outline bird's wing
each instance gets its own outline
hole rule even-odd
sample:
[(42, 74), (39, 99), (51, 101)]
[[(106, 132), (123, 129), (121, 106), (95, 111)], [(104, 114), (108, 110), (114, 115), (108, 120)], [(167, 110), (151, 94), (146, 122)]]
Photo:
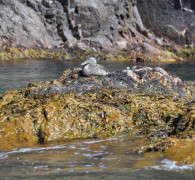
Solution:
[(97, 63), (96, 68), (102, 70), (106, 70), (106, 68), (102, 65), (98, 64)]
[(107, 69), (102, 65), (97, 64), (97, 69), (96, 67), (97, 71), (96, 69), (96, 75), (107, 75), (108, 73)]

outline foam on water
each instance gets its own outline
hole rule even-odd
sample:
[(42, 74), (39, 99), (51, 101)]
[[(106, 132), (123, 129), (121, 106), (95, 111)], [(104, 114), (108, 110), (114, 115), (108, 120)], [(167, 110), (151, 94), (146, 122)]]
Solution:
[(195, 169), (195, 164), (189, 164), (177, 165), (177, 162), (176, 161), (172, 161), (168, 159), (163, 159), (161, 162), (162, 164), (158, 166), (153, 166), (152, 168), (159, 170), (175, 170), (173, 171), (177, 170), (175, 171), (180, 170), (178, 171), (185, 170), (190, 170)]
[[(23, 148), (16, 150), (18, 149), (14, 149), (10, 151), (0, 152), (0, 159), (5, 159), (9, 157), (9, 155), (13, 154), (22, 153), (29, 153), (31, 152), (44, 153), (44, 151), (49, 150), (54, 150), (67, 148), (72, 149), (82, 149), (86, 150), (86, 148), (85, 147), (81, 147), (85, 144), (89, 145), (90, 144), (100, 143), (102, 142), (114, 140), (118, 140), (115, 138), (109, 138), (111, 139), (103, 140), (94, 140), (86, 141), (78, 143), (79, 142), (74, 143), (73, 141), (73, 143), (54, 146), (45, 147), (31, 148)], [(77, 147), (80, 146), (80, 148)]]

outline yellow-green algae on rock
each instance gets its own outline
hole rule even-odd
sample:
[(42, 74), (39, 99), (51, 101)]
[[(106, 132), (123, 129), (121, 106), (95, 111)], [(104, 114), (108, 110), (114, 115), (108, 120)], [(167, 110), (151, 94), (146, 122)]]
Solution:
[[(134, 76), (130, 76), (123, 71), (115, 72), (108, 76), (102, 77), (96, 77), (94, 76), (86, 78), (81, 75), (80, 69), (69, 70), (65, 71), (59, 79), (44, 82), (30, 83), (24, 90), (18, 91), (15, 90), (6, 92), (0, 96), (0, 150), (21, 147), (32, 146), (39, 143), (44, 143), (90, 137), (107, 138), (123, 134), (132, 136), (141, 135), (147, 140), (142, 146), (137, 147), (136, 151), (148, 152), (157, 151), (163, 151), (168, 158), (184, 163), (194, 163), (194, 150), (190, 151), (194, 145), (194, 132), (195, 116), (194, 93), (194, 82), (184, 83), (176, 77), (173, 77), (161, 69), (157, 68), (133, 67), (132, 69)], [(192, 159), (186, 160), (187, 156), (181, 156), (182, 150), (181, 141), (185, 142), (186, 150), (191, 155)], [(171, 148), (179, 155), (171, 156)], [(181, 147), (181, 151), (175, 151)], [(135, 75), (136, 79), (132, 79)]]
[[(116, 51), (116, 50), (112, 52), (100, 50), (92, 50), (88, 49), (84, 50), (78, 49), (80, 50), (74, 49), (67, 50), (61, 49), (31, 49), (12, 47), (8, 47), (4, 46), (2, 50), (0, 50), (0, 60), (6, 61), (7, 60), (29, 59), (42, 58), (60, 59), (71, 60), (78, 60), (82, 61), (86, 60), (86, 57), (90, 57), (92, 56), (102, 60), (113, 61), (122, 62), (126, 61), (141, 62), (173, 62), (181, 60), (181, 58), (179, 58), (175, 55), (172, 53), (164, 53), (154, 54), (150, 52), (140, 52), (132, 51), (134, 52), (128, 51)], [(179, 52), (178, 55), (180, 56)]]
[(68, 56), (66, 52), (61, 50), (55, 50), (37, 49), (32, 49), (14, 48), (6, 48), (2, 51), (0, 51), (0, 60), (13, 60), (24, 59), (41, 58), (47, 58), (60, 59), (60, 58), (64, 59), (68, 58)]
[(195, 50), (193, 46), (191, 45), (186, 45), (186, 47), (185, 48), (181, 48), (177, 49), (176, 54), (176, 55), (185, 59), (191, 59), (191, 60), (195, 58)]

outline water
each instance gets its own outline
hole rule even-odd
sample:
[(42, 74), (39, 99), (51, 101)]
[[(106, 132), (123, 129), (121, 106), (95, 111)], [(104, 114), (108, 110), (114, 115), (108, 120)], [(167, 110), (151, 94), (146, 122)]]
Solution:
[(164, 65), (166, 64), (162, 65), (161, 65), (165, 70), (178, 76), (183, 80), (188, 81), (195, 81), (195, 61), (190, 61), (192, 62), (184, 63), (170, 64)]
[[(123, 136), (121, 137), (104, 140), (94, 139), (76, 140), (62, 144), (51, 144), (48, 146), (43, 146), (32, 148), (26, 148), (4, 152), (0, 152), (0, 179), (15, 179), (13, 180), (22, 179), (26, 179), (30, 180), (37, 179), (70, 179), (74, 180), (81, 179), (102, 179), (106, 180), (117, 179), (123, 179), (140, 180), (144, 178), (146, 180), (154, 180), (158, 179), (163, 180), (191, 180), (195, 178), (195, 167), (188, 165), (178, 166), (174, 163), (159, 156), (155, 156), (148, 158), (145, 157), (141, 154), (132, 152), (132, 149), (141, 141), (141, 137), (133, 138)], [(146, 165), (151, 164), (151, 167)]]
[[(7, 61), (0, 61), (0, 93), (2, 93), (6, 91), (6, 90), (15, 89), (20, 89), (25, 88), (28, 83), (34, 81), (49, 80), (54, 79), (59, 77), (65, 69), (76, 67), (80, 67), (80, 62), (63, 61), (57, 60), (53, 60), (49, 59), (47, 60), (29, 60)], [(148, 65), (153, 66), (162, 66), (166, 70), (180, 77), (181, 79), (186, 80), (195, 80), (195, 61), (193, 62), (186, 63), (168, 64), (138, 64), (146, 66)], [(138, 65), (134, 63), (124, 63), (106, 62), (102, 62), (110, 71), (119, 70), (126, 67), (127, 66)]]
[(0, 93), (2, 93), (7, 90), (14, 89), (21, 89), (25, 87), (29, 82), (36, 81), (49, 80), (54, 79), (60, 76), (61, 73), (66, 69), (74, 67), (78, 65), (78, 63), (74, 62), (67, 62), (51, 60), (19, 60), (17, 61), (0, 61)]
[[(26, 179), (30, 180), (33, 179), (69, 179), (73, 180), (88, 179), (102, 179), (109, 180), (113, 179), (150, 180), (154, 180), (158, 179), (163, 180), (191, 180), (195, 179), (195, 167), (191, 165), (178, 166), (173, 162), (163, 158), (161, 155), (152, 155), (148, 157), (144, 157), (142, 154), (134, 153), (133, 149), (142, 142), (142, 138), (138, 137), (133, 139), (124, 136), (106, 140), (94, 139), (83, 139), (57, 144), (40, 145), (36, 147), (32, 148), (15, 149), (10, 151), (0, 151), (0, 179), (4, 180), (9, 179), (19, 180)], [(17, 61), (0, 61), (0, 94), (10, 89), (23, 89), (28, 83), (33, 81), (48, 80), (54, 79), (59, 77), (65, 69), (76, 67), (80, 67), (80, 62), (71, 62), (55, 60), (21, 60)], [(184, 80), (195, 80), (195, 62), (188, 62), (190, 63), (167, 64), (149, 64), (152, 66), (160, 66)], [(137, 65), (132, 63), (120, 63), (102, 62), (110, 71), (118, 70), (128, 66)], [(149, 65), (147, 64), (138, 64), (141, 65)]]

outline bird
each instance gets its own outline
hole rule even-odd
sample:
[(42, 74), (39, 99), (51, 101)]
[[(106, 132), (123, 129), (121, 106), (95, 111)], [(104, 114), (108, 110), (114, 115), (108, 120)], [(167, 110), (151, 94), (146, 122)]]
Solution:
[(97, 64), (97, 60), (93, 57), (88, 58), (86, 61), (85, 60), (82, 64), (81, 62), (82, 68), (82, 72), (83, 76), (89, 77), (90, 76), (105, 76), (109, 74), (105, 67), (103, 65)]

